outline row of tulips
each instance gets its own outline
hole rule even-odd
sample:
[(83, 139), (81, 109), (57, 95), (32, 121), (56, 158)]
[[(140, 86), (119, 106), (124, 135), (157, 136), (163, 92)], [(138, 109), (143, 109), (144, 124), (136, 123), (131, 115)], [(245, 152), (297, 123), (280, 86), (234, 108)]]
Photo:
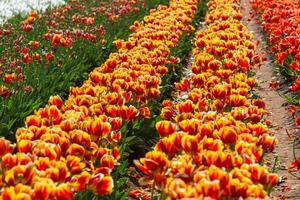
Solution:
[[(100, 7), (94, 1), (88, 4), (84, 1), (72, 1), (65, 5), (53, 9), (53, 10), (38, 14), (36, 11), (31, 11), (26, 18), (16, 25), (9, 23), (0, 28), (0, 32), (1, 38), (0, 42), (1, 46), (0, 50), (2, 54), (0, 60), (1, 72), (0, 76), (2, 85), (0, 94), (3, 98), (7, 98), (13, 94), (17, 89), (14, 84), (20, 84), (26, 80), (23, 72), (27, 66), (37, 63), (49, 65), (52, 62), (56, 62), (56, 60), (61, 60), (55, 65), (63, 66), (65, 60), (60, 54), (59, 48), (65, 49), (65, 53), (69, 54), (73, 46), (81, 40), (91, 41), (93, 43), (100, 43), (105, 44), (106, 25), (105, 20), (111, 22), (115, 22), (125, 15), (138, 12), (140, 8), (145, 6), (145, 1), (131, 1), (123, 0), (121, 1), (114, 1), (111, 3), (107, 1), (102, 2)], [(5, 45), (13, 43), (11, 47)]]
[(23, 126), (25, 118), (36, 109), (45, 105), (51, 95), (56, 94), (67, 97), (69, 87), (81, 84), (83, 80), (87, 79), (88, 75), (92, 69), (103, 63), (108, 57), (110, 53), (116, 51), (113, 42), (117, 38), (127, 39), (130, 33), (129, 26), (149, 13), (150, 9), (155, 8), (160, 4), (167, 4), (169, 0), (137, 0), (133, 1), (129, 0), (104, 0), (100, 2), (97, 0), (74, 0), (65, 2), (67, 4), (51, 9), (47, 9), (44, 13), (31, 12), (24, 19), (18, 16), (12, 19), (0, 27), (0, 135), (13, 140), (13, 134), (17, 128)]
[[(271, 50), (275, 55), (276, 59), (276, 63), (280, 65), (280, 71), (284, 74), (289, 76), (293, 79), (294, 83), (291, 87), (292, 91), (300, 91), (300, 79), (299, 75), (300, 67), (300, 12), (299, 2), (296, 0), (280, 0), (276, 1), (268, 0), (253, 0), (251, 4), (255, 12), (259, 15), (261, 24), (264, 29), (267, 33), (269, 37), (269, 42), (271, 45)], [(297, 96), (297, 101), (299, 98)]]
[(49, 100), (49, 105), (36, 111), (36, 113), (26, 118), (26, 127), (18, 129), (16, 133), (17, 142), (15, 147), (4, 139), (0, 139), (0, 147), (1, 167), (0, 184), (1, 190), (0, 199), (6, 200), (23, 199), (74, 199), (74, 194), (87, 189), (98, 195), (110, 194), (113, 189), (113, 183), (111, 172), (117, 164), (120, 155), (118, 145), (122, 138), (121, 129), (127, 122), (149, 117), (149, 110), (147, 106), (147, 102), (157, 98), (160, 94), (159, 87), (161, 80), (161, 76), (167, 73), (168, 69), (165, 64), (179, 61), (175, 58), (169, 56), (170, 48), (175, 46), (183, 32), (192, 29), (189, 25), (197, 8), (198, 0), (192, 0), (182, 1), (170, 0), (170, 6), (159, 6), (157, 10), (152, 10), (149, 16), (145, 16), (143, 24), (136, 21), (130, 28), (133, 34), (127, 41), (118, 40), (114, 42), (118, 49), (117, 53), (113, 53), (105, 63), (91, 72), (88, 80), (80, 87), (71, 88), (69, 97), (64, 103), (59, 96), (52, 96)]
[[(297, 107), (291, 106), (287, 109), (289, 113), (291, 113), (297, 127), (300, 127), (300, 118), (299, 111), (300, 107), (299, 103), (300, 95), (300, 78), (299, 74), (300, 70), (300, 12), (299, 1), (295, 0), (280, 0), (276, 1), (268, 0), (253, 0), (251, 3), (253, 9), (260, 19), (258, 21), (267, 33), (269, 38), (268, 42), (271, 44), (271, 50), (275, 55), (276, 62), (280, 69), (280, 72), (284, 75), (288, 75), (292, 81), (290, 88), (293, 92), (291, 96), (286, 96), (287, 100), (291, 103), (298, 105)], [(289, 169), (292, 171), (300, 169), (300, 156), (294, 155), (295, 159), (290, 165)], [(275, 88), (278, 87), (278, 83), (275, 83)]]
[[(22, 74), (22, 69), (23, 65), (34, 61), (41, 62), (45, 59), (48, 64), (54, 57), (54, 53), (60, 45), (61, 46), (71, 48), (74, 41), (81, 39), (96, 42), (104, 38), (105, 32), (104, 21), (100, 26), (96, 21), (96, 25), (94, 20), (101, 20), (105, 15), (105, 20), (112, 22), (131, 12), (138, 12), (140, 8), (146, 3), (143, 1), (133, 2), (122, 0), (124, 1), (115, 1), (112, 3), (105, 1), (101, 3), (101, 9), (96, 5), (86, 5), (85, 2), (71, 1), (70, 3), (51, 10), (51, 14), (48, 12), (39, 14), (35, 11), (31, 11), (25, 19), (15, 28), (15, 24), (6, 24), (1, 28), (0, 35), (3, 36), (1, 43), (4, 45), (17, 37), (18, 39), (15, 43), (14, 49), (16, 54), (11, 54), (10, 49), (3, 49), (1, 61), (4, 70), (12, 73), (4, 75), (3, 79), (5, 83), (9, 84), (16, 81), (22, 81), (22, 79), (15, 80), (15, 76)], [(34, 38), (38, 40), (27, 41), (26, 35), (31, 32), (39, 32), (39, 23), (44, 23), (45, 20), (47, 24), (42, 24), (49, 29), (39, 35), (49, 44), (50, 48), (45, 44), (43, 40), (39, 42), (39, 38)], [(41, 55), (41, 51), (40, 50), (43, 46), (45, 53)], [(63, 27), (67, 23), (69, 27)], [(75, 10), (79, 11), (76, 14)], [(14, 72), (18, 74), (13, 74)]]
[(252, 99), (251, 91), (256, 83), (254, 78), (250, 76), (251, 67), (260, 62), (263, 59), (255, 54), (255, 46), (252, 40), (252, 35), (240, 21), (242, 17), (240, 11), (239, 0), (213, 0), (208, 3), (209, 11), (206, 18), (207, 26), (205, 30), (197, 33), (193, 51), (194, 61), (192, 68), (192, 75), (181, 80), (176, 86), (179, 99), (174, 101), (164, 100), (161, 115), (162, 120), (155, 124), (160, 137), (153, 150), (148, 152), (145, 157), (135, 161), (135, 165), (145, 175), (139, 180), (142, 185), (152, 189), (152, 197), (142, 189), (137, 189), (130, 192), (131, 197), (149, 199), (160, 192), (162, 199), (201, 199), (210, 197), (211, 199), (261, 198), (266, 198), (270, 189), (278, 183), (278, 174), (271, 173), (266, 166), (261, 164), (264, 152), (272, 151), (277, 141), (263, 122), (265, 103), (260, 99)]

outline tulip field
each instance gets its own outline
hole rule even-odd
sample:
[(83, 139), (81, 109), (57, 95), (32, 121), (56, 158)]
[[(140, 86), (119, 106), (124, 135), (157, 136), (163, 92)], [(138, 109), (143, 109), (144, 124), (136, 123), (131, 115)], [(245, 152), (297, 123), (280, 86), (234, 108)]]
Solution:
[(67, 0), (20, 1), (0, 1), (0, 200), (178, 200), (279, 199), (300, 199), (300, 76), (300, 3), (296, 0)]

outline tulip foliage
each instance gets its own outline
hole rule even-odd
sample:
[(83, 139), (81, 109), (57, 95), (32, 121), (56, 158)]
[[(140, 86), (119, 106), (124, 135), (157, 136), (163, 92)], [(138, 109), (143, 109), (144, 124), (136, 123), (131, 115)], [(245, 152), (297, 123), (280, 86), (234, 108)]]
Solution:
[[(261, 198), (266, 198), (271, 190), (278, 182), (278, 175), (271, 172), (262, 162), (264, 152), (272, 151), (277, 141), (264, 123), (265, 103), (260, 99), (255, 99), (252, 90), (256, 83), (250, 72), (251, 68), (261, 60), (255, 53), (255, 46), (252, 41), (253, 36), (240, 21), (242, 17), (238, 0), (213, 0), (208, 3), (209, 11), (206, 18), (207, 28), (197, 33), (193, 51), (194, 61), (191, 69), (192, 75), (183, 79), (176, 84), (178, 97), (175, 101), (165, 100), (161, 112), (162, 120), (156, 123), (156, 128), (160, 138), (156, 144), (153, 151), (148, 152), (143, 158), (135, 161), (135, 166), (145, 175), (140, 179), (140, 183), (152, 189), (152, 197), (158, 193), (166, 199), (202, 199), (208, 197), (213, 199)], [(137, 189), (130, 192), (131, 197), (146, 199), (152, 199), (143, 189)]]
[[(276, 62), (280, 68), (280, 72), (287, 75), (293, 79), (294, 83), (291, 87), (292, 91), (300, 91), (300, 79), (299, 75), (300, 67), (300, 36), (299, 38), (300, 30), (300, 12), (299, 1), (295, 0), (280, 0), (276, 1), (268, 0), (255, 0), (251, 3), (253, 8), (256, 13), (260, 18), (260, 22), (262, 26), (267, 33), (269, 38), (269, 42), (271, 45), (271, 51), (275, 54)], [(299, 99), (299, 95), (296, 96), (296, 103)]]
[(118, 146), (122, 140), (121, 128), (129, 122), (149, 117), (150, 113), (147, 103), (160, 95), (159, 87), (161, 82), (161, 77), (168, 72), (167, 63), (177, 62), (175, 58), (169, 56), (171, 47), (176, 46), (183, 32), (192, 28), (188, 25), (192, 20), (197, 9), (198, 0), (177, 1), (171, 0), (169, 7), (161, 5), (157, 10), (151, 10), (150, 15), (146, 16), (143, 22), (136, 21), (130, 28), (133, 33), (127, 41), (116, 40), (115, 45), (118, 49), (117, 53), (112, 53), (105, 63), (91, 72), (88, 78), (81, 87), (71, 87), (68, 99), (64, 101), (58, 96), (51, 96), (46, 107), (38, 109), (35, 114), (27, 117), (25, 122), (26, 126), (17, 130), (16, 135), (17, 142), (15, 146), (3, 138), (0, 139), (0, 151), (1, 165), (0, 184), (1, 190), (0, 199), (6, 200), (15, 199), (73, 199), (75, 193), (88, 190), (97, 195), (111, 194), (114, 186), (111, 174), (121, 156)]

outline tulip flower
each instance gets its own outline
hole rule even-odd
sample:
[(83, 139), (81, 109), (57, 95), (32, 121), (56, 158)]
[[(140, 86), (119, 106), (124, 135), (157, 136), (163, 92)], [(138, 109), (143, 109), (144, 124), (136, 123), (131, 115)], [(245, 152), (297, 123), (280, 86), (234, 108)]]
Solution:
[(176, 128), (175, 124), (170, 123), (172, 122), (166, 121), (162, 121), (157, 123), (156, 124), (156, 129), (158, 132), (160, 136), (164, 137), (169, 135), (175, 132)]

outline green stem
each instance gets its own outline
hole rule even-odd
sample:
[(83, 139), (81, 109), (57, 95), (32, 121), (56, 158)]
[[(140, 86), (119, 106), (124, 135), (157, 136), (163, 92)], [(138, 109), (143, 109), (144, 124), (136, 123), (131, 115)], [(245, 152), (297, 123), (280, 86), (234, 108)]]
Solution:
[(295, 148), (296, 140), (299, 138), (295, 138), (293, 142), (293, 156), (295, 160), (295, 163), (296, 161), (297, 165), (300, 165), (300, 163), (297, 158), (296, 155)]
[(273, 174), (275, 172), (276, 166), (278, 160), (278, 156), (276, 156), (275, 159), (274, 164), (272, 170)]
[(153, 200), (154, 195), (155, 183), (155, 178), (153, 181), (151, 192), (151, 200)]
[(297, 176), (291, 172), (289, 172), (289, 174), (300, 180), (300, 177)]

